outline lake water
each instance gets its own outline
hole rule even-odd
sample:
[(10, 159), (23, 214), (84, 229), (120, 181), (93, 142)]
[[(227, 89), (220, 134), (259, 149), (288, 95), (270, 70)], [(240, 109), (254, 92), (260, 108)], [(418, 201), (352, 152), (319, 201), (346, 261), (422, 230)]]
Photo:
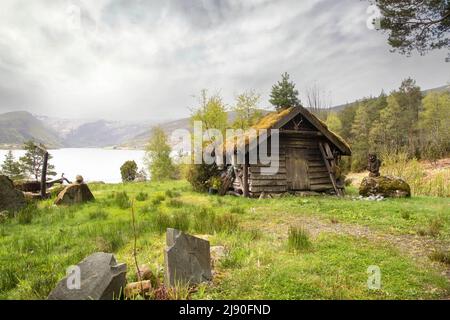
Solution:
[[(140, 169), (144, 167), (144, 159), (145, 151), (137, 150), (113, 150), (89, 148), (71, 148), (69, 149), (48, 150), (52, 157), (50, 163), (55, 166), (55, 171), (59, 174), (54, 178), (59, 178), (63, 172), (66, 178), (73, 181), (78, 174), (82, 175), (87, 182), (92, 181), (102, 181), (108, 183), (117, 183), (121, 182), (120, 168), (125, 161), (130, 160), (134, 160)], [(12, 150), (16, 160), (26, 152), (21, 150)], [(0, 166), (3, 162), (8, 150), (0, 150)]]

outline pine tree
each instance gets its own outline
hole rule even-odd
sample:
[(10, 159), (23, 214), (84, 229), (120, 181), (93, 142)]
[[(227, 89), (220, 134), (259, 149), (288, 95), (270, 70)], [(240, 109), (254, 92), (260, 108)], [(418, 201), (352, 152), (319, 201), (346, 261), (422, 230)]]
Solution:
[(284, 73), (282, 76), (282, 80), (272, 87), (272, 91), (270, 95), (270, 99), (269, 102), (278, 110), (279, 110), (291, 107), (296, 107), (302, 105), (298, 97), (299, 92), (295, 89), (295, 85), (291, 80), (290, 82), (290, 77), (288, 73)]
[[(39, 148), (33, 141), (29, 141), (24, 144), (24, 148), (26, 151), (25, 155), (19, 159), (21, 169), (24, 175), (33, 177), (35, 180), (39, 180), (41, 177), (42, 168), (44, 160), (45, 148), (44, 144), (40, 144)], [(47, 176), (54, 176), (57, 174), (54, 170), (54, 166), (49, 163), (52, 158), (50, 154), (48, 158), (47, 171)]]
[(5, 175), (9, 177), (10, 179), (15, 180), (23, 179), (23, 175), (21, 174), (21, 170), (19, 162), (16, 161), (13, 154), (11, 150), (10, 149), (6, 155), (5, 154), (5, 159), (1, 167), (1, 168), (0, 172)]

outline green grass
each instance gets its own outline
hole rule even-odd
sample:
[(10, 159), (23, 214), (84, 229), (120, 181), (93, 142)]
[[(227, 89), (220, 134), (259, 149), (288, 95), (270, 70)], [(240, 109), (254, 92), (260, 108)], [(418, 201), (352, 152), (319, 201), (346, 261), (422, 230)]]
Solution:
[[(288, 229), (302, 219), (317, 219), (333, 225), (363, 226), (380, 233), (394, 235), (415, 235), (446, 243), (450, 243), (449, 198), (418, 197), (372, 202), (325, 197), (266, 199), (262, 200), (212, 196), (192, 192), (188, 184), (183, 181), (162, 183), (145, 183), (90, 186), (97, 200), (89, 204), (65, 208), (53, 207), (51, 199), (40, 203), (37, 208), (28, 207), (23, 216), (9, 217), (0, 224), (0, 299), (45, 299), (58, 280), (64, 277), (66, 268), (97, 251), (113, 252), (118, 260), (129, 265), (128, 280), (134, 282), (136, 278), (133, 256), (133, 233), (130, 208), (131, 200), (140, 198), (134, 204), (136, 210), (138, 258), (139, 264), (148, 264), (162, 282), (163, 253), (166, 227), (175, 227), (193, 234), (208, 234), (211, 245), (224, 245), (229, 253), (218, 263), (213, 285), (203, 286), (193, 295), (192, 299), (428, 299), (449, 297), (449, 283), (441, 274), (443, 266), (448, 260), (448, 252), (435, 252), (424, 262), (419, 263), (397, 248), (383, 240), (373, 241), (342, 233), (323, 232), (317, 235), (307, 234), (299, 229)], [(367, 289), (367, 268), (372, 265), (380, 266), (382, 274), (382, 290), (372, 291)]]

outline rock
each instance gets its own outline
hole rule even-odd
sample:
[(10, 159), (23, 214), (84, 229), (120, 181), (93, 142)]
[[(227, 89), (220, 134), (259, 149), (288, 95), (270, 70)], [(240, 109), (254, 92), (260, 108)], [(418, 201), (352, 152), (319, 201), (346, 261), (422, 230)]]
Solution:
[(145, 280), (151, 280), (153, 277), (153, 273), (150, 268), (149, 266), (144, 264), (139, 267), (138, 278), (139, 279), (142, 281)]
[(140, 295), (143, 296), (151, 292), (152, 288), (151, 281), (149, 280), (145, 280), (147, 281), (136, 282), (128, 284), (125, 288), (124, 292), (127, 299), (133, 299)]
[(6, 211), (15, 212), (20, 210), (26, 206), (26, 201), (24, 196), (22, 192), (14, 188), (13, 182), (6, 176), (0, 174), (0, 211)]
[[(119, 299), (125, 287), (126, 281), (126, 274), (127, 268), (126, 264), (118, 264), (113, 254), (107, 253), (95, 253), (85, 259), (77, 265), (79, 273), (72, 274), (60, 281), (48, 297), (49, 300), (108, 300)], [(80, 277), (79, 288), (75, 288), (68, 286), (74, 284), (73, 278), (78, 275)]]
[(210, 245), (208, 241), (186, 234), (178, 230), (172, 229), (167, 229), (166, 237), (167, 247), (165, 250), (165, 283), (167, 287), (172, 287), (179, 283), (198, 284), (202, 282), (212, 280), (210, 253)]
[(224, 246), (214, 246), (210, 248), (211, 261), (211, 265), (213, 269), (217, 264), (226, 254), (226, 250)]
[(84, 180), (84, 179), (81, 175), (77, 175), (76, 178), (76, 183), (78, 184), (82, 184)]
[(96, 200), (95, 199), (89, 188), (87, 184), (81, 183), (83, 184), (72, 184), (68, 186), (60, 193), (55, 201), (55, 205), (71, 205), (83, 203)]
[(52, 187), (47, 189), (48, 192), (51, 197), (57, 197), (65, 188), (65, 186), (61, 184), (57, 184), (53, 186)]
[(407, 182), (402, 179), (397, 177), (387, 176), (380, 176), (378, 177), (367, 177), (362, 180), (359, 190), (359, 195), (366, 197), (372, 196), (393, 197), (397, 198), (402, 197), (410, 197), (411, 193), (411, 189)]

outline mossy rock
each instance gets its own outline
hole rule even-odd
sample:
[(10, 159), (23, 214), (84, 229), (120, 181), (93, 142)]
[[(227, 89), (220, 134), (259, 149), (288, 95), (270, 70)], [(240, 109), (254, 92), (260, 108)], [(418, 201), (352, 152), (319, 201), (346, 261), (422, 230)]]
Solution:
[(13, 182), (6, 176), (0, 174), (0, 211), (4, 211), (15, 212), (19, 211), (26, 206), (25, 198), (22, 192), (14, 188)]
[(359, 194), (366, 197), (371, 196), (396, 197), (394, 198), (411, 197), (411, 189), (408, 183), (402, 179), (397, 177), (387, 176), (381, 176), (377, 177), (367, 177), (362, 180), (359, 190)]

